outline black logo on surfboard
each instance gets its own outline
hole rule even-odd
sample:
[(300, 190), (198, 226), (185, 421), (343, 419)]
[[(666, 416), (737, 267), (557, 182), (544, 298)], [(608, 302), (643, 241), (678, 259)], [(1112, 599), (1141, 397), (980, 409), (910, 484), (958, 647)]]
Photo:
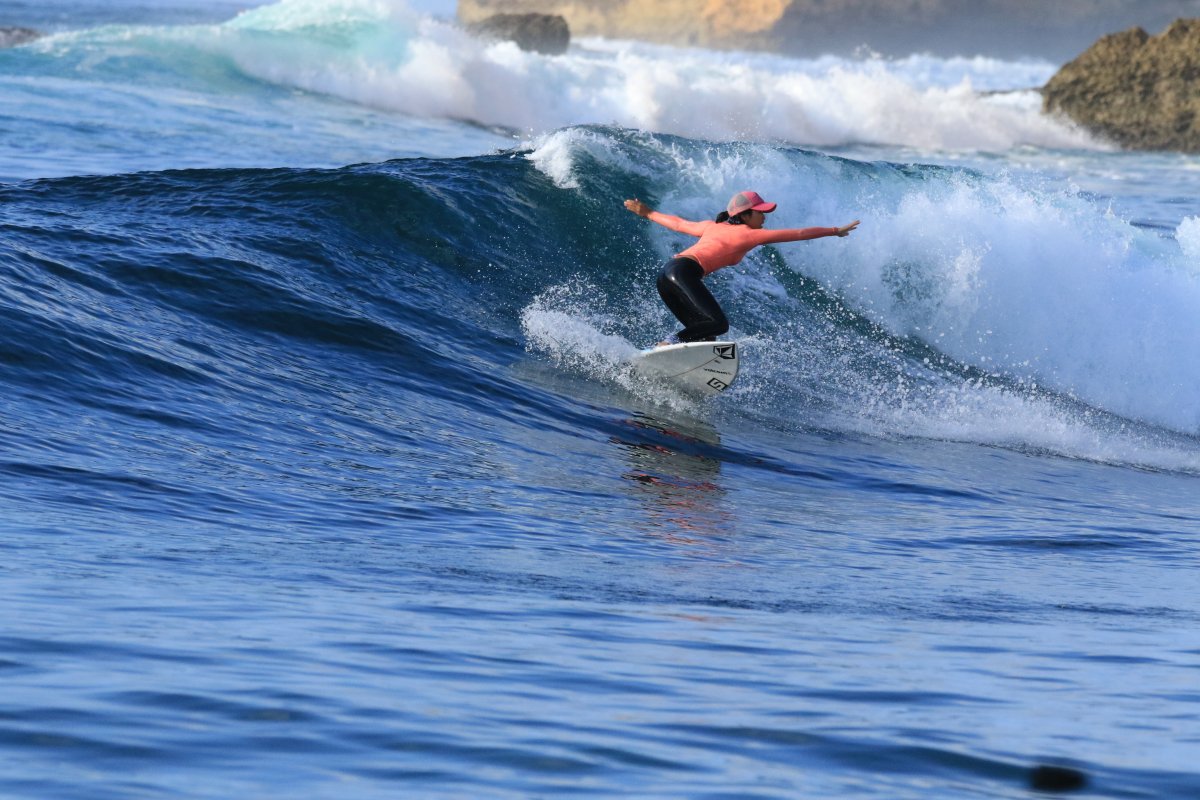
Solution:
[(729, 360), (736, 358), (736, 344), (723, 344), (714, 346), (713, 351), (716, 356), (722, 359)]
[(708, 381), (708, 386), (719, 391), (722, 391), (728, 388), (728, 384), (716, 378), (713, 378)]

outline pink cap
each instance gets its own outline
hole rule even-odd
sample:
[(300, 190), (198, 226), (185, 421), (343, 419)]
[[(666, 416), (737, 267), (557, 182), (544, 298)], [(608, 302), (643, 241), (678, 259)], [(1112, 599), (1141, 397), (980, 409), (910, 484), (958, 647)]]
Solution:
[(749, 210), (755, 210), (765, 213), (770, 213), (776, 209), (777, 204), (765, 202), (760, 195), (753, 191), (743, 191), (734, 195), (729, 202), (726, 210), (730, 217), (735, 216)]

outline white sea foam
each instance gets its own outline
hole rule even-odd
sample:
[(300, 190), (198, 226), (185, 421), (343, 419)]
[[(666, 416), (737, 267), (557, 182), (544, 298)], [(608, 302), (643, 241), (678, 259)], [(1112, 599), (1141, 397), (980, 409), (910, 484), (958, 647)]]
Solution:
[(666, 383), (648, 379), (633, 369), (632, 361), (641, 348), (616, 331), (624, 322), (616, 317), (632, 313), (642, 321), (666, 314), (661, 309), (632, 311), (626, 307), (614, 314), (607, 311), (604, 291), (598, 287), (574, 280), (552, 286), (531, 301), (521, 313), (521, 325), (529, 349), (552, 360), (561, 367), (572, 370), (598, 382), (620, 386), (654, 402), (678, 410), (691, 411), (698, 407), (698, 399), (679, 392)]
[(1176, 231), (1176, 238), (1179, 243), (1183, 259), (1183, 269), (1200, 278), (1200, 217), (1188, 217), (1181, 222)]
[(800, 59), (768, 54), (724, 53), (597, 39), (578, 40), (566, 55), (550, 56), (521, 51), (512, 42), (482, 42), (452, 24), (412, 13), (400, 0), (285, 0), (238, 16), (214, 42), (248, 74), (274, 83), (331, 95), (362, 104), (419, 116), (460, 119), (535, 134), (577, 124), (603, 123), (699, 138), (773, 141), (825, 146), (853, 143), (875, 143), (932, 149), (1000, 151), (1023, 145), (1051, 148), (1100, 147), (1085, 134), (1040, 112), (1039, 97), (1031, 90), (1052, 75), (1054, 66), (1043, 62), (921, 57), (897, 60), (835, 58)]
[(1200, 458), (1191, 444), (1141, 426), (1124, 424), (1092, 409), (1065, 404), (1053, 396), (994, 386), (976, 380), (947, 378), (932, 385), (905, 390), (892, 386), (875, 385), (865, 392), (862, 404), (856, 407), (840, 407), (833, 415), (842, 427), (872, 434), (913, 436), (941, 440), (971, 442), (1028, 451), (1048, 452), (1099, 462), (1200, 473)]
[(973, 180), (958, 178), (910, 187), (895, 201), (863, 210), (872, 221), (861, 237), (836, 259), (811, 261), (805, 268), (895, 334), (916, 337), (963, 363), (1024, 380), (1035, 381), (1109, 411), (1189, 432), (1200, 430), (1200, 281), (1178, 266), (1181, 253), (1175, 242), (1134, 226), (1075, 194), (1001, 179)]

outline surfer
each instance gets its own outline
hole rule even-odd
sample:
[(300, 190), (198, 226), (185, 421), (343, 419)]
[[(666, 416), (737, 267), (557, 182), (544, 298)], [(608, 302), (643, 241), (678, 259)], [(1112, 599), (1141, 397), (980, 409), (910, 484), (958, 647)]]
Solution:
[(667, 307), (685, 327), (660, 345), (714, 339), (728, 331), (729, 323), (716, 299), (703, 283), (703, 277), (721, 268), (739, 263), (749, 251), (760, 245), (805, 240), (831, 236), (845, 237), (861, 223), (857, 220), (841, 227), (768, 230), (763, 228), (767, 214), (775, 210), (778, 204), (766, 202), (756, 191), (742, 191), (733, 195), (726, 208), (714, 221), (691, 221), (656, 211), (637, 199), (624, 200), (624, 205), (630, 211), (674, 231), (697, 237), (699, 241), (676, 255), (665, 264), (657, 280), (657, 289)]

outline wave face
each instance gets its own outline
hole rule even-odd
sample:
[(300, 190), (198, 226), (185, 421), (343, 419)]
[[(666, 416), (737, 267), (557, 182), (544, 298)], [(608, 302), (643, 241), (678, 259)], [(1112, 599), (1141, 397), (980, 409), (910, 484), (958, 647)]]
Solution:
[(771, 223), (780, 226), (868, 221), (853, 237), (762, 249), (712, 280), (747, 354), (744, 378), (717, 406), (752, 427), (792, 431), (798, 426), (969, 441), (1174, 469), (1193, 470), (1200, 413), (1196, 277), (1182, 245), (1116, 219), (1080, 194), (956, 169), (856, 162), (802, 150), (761, 145), (716, 145), (601, 126), (555, 132), (534, 149), (460, 159), (412, 159), (332, 170), (222, 170), (38, 181), (4, 188), (7, 325), (1, 355), (24, 396), (50, 384), (64, 405), (106, 402), (121, 407), (148, 386), (182, 417), (198, 403), (210, 413), (231, 395), (251, 405), (275, 382), (301, 380), (300, 396), (328, 388), (266, 367), (280, 341), (297, 345), (299, 371), (310, 358), (335, 376), (348, 364), (421, 396), (470, 402), (479, 385), (491, 385), (500, 397), (536, 394), (512, 365), (549, 362), (610, 392), (632, 389), (621, 365), (628, 356), (674, 327), (652, 290), (657, 265), (683, 242), (622, 210), (621, 198), (636, 195), (683, 216), (703, 219), (733, 190), (750, 185), (781, 204)]

